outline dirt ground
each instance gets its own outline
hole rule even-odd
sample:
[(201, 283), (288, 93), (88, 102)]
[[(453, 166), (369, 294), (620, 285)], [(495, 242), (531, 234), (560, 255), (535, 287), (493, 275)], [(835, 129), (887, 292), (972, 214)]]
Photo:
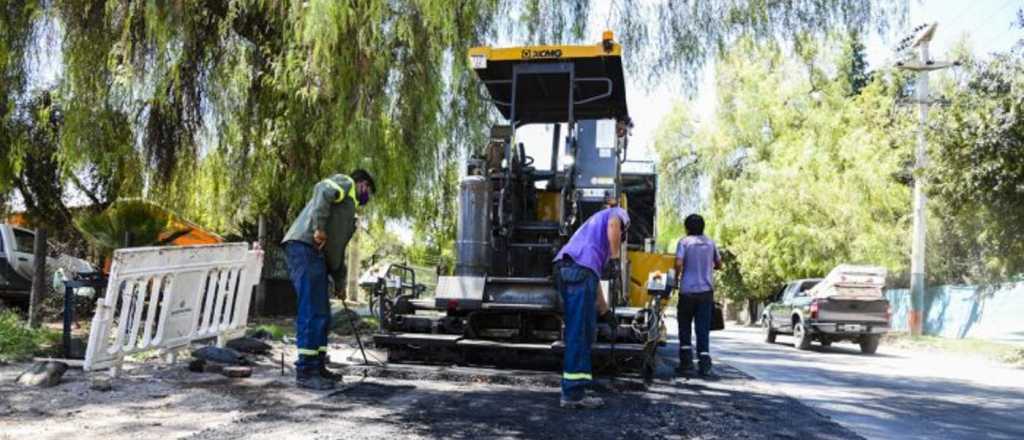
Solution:
[[(681, 379), (671, 377), (671, 363), (664, 364), (658, 381), (646, 391), (635, 378), (602, 379), (595, 392), (609, 403), (603, 410), (571, 411), (558, 408), (558, 375), (550, 372), (501, 371), (461, 367), (394, 366), (372, 367), (338, 364), (346, 372), (346, 385), (332, 392), (316, 392), (295, 388), (290, 363), (294, 358), (294, 348), (278, 343), (271, 355), (259, 358), (252, 379), (231, 379), (215, 374), (189, 372), (186, 359), (169, 366), (156, 360), (128, 365), (109, 392), (90, 390), (88, 374), (72, 368), (58, 386), (47, 389), (23, 388), (13, 381), (26, 364), (0, 365), (0, 440), (90, 438), (121, 439), (155, 438), (220, 439), (281, 439), (285, 438), (362, 439), (588, 438), (713, 439), (803, 438), (842, 439), (859, 437), (794, 400), (778, 394), (727, 365), (717, 365), (719, 380)], [(350, 357), (355, 351), (342, 344), (332, 347), (335, 358)], [(280, 357), (283, 352), (287, 363), (282, 376)]]

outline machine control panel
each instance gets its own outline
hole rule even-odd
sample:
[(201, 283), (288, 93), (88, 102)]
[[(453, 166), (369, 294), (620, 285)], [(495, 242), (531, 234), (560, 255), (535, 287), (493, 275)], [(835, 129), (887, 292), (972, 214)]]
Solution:
[(598, 120), (580, 120), (577, 127), (577, 149), (575, 162), (577, 172), (575, 182), (576, 187), (581, 189), (581, 199), (585, 202), (602, 202), (606, 191), (617, 193), (616, 183), (619, 175), (619, 154), (617, 142), (616, 123), (615, 119), (602, 119)]
[(648, 275), (648, 279), (646, 287), (649, 295), (658, 296), (663, 298), (667, 298), (671, 296), (671, 293), (675, 286), (675, 273), (674, 269), (670, 269), (667, 274), (657, 271), (653, 272)]

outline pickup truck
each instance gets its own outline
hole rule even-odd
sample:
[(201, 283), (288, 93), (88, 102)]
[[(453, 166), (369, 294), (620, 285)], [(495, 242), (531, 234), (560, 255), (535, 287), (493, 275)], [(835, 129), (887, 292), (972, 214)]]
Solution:
[[(0, 224), (0, 302), (28, 304), (34, 270), (34, 252), (35, 231), (8, 224)], [(47, 257), (47, 263), (48, 274), (58, 269), (69, 271), (95, 271), (87, 261), (64, 255), (57, 258)]]
[(2, 223), (0, 227), (0, 298), (13, 302), (23, 302), (28, 300), (33, 274), (33, 248), (35, 235), (33, 231)]
[(774, 343), (778, 334), (792, 334), (794, 347), (803, 350), (809, 349), (813, 340), (824, 346), (829, 346), (834, 342), (846, 340), (858, 343), (862, 353), (871, 354), (876, 352), (882, 335), (889, 330), (890, 311), (888, 302), (882, 293), (886, 274), (884, 269), (865, 266), (840, 265), (824, 279), (805, 279), (789, 282), (777, 291), (772, 303), (767, 306), (761, 317), (761, 322), (766, 342)]

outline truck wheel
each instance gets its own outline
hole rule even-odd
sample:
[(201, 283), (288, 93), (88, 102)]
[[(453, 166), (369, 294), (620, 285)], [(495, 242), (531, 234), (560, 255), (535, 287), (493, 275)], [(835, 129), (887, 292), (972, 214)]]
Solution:
[(767, 343), (775, 343), (776, 339), (777, 333), (772, 326), (771, 323), (767, 317), (763, 317), (762, 320), (762, 325), (764, 337), (764, 341)]
[(861, 337), (859, 344), (862, 353), (867, 354), (872, 354), (876, 353), (878, 347), (881, 339), (881, 335), (865, 335)]
[(802, 320), (798, 320), (794, 323), (793, 332), (794, 341), (793, 342), (794, 347), (800, 350), (808, 350), (811, 346), (811, 336), (809, 333)]

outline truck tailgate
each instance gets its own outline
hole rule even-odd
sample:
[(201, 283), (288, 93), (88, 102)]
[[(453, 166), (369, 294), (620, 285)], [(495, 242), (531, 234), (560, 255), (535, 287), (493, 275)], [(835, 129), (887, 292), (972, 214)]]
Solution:
[(833, 297), (818, 300), (818, 320), (830, 322), (877, 322), (884, 323), (888, 321), (888, 301), (884, 299), (867, 299)]

